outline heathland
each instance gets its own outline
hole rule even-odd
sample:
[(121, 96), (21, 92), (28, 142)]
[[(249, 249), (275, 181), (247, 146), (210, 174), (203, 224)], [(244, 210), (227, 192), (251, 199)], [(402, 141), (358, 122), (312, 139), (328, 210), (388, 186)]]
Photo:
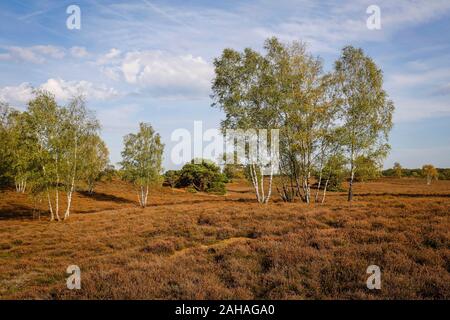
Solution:
[[(150, 193), (147, 208), (140, 208), (132, 185), (121, 181), (101, 182), (92, 194), (76, 192), (73, 199), (74, 207), (72, 218), (60, 223), (49, 223), (45, 203), (33, 204), (28, 196), (9, 189), (0, 191), (0, 298), (41, 299), (336, 299), (450, 299), (450, 181), (435, 181), (429, 186), (423, 179), (405, 178), (382, 178), (371, 182), (357, 183), (354, 187), (354, 201), (349, 203), (345, 192), (328, 192), (326, 204), (284, 203), (276, 192), (269, 204), (258, 204), (248, 182), (238, 180), (227, 185), (227, 194), (222, 196), (163, 187)], [(66, 284), (68, 265), (78, 265), (81, 271), (81, 290), (68, 290)], [(369, 290), (366, 285), (368, 265), (378, 265), (381, 270), (381, 290)], [(42, 210), (32, 210), (35, 205)]]

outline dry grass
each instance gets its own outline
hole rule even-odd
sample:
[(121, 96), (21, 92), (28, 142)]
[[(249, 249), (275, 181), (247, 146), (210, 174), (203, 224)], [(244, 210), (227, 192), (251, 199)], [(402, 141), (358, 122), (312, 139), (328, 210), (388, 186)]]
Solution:
[[(214, 196), (167, 189), (156, 191), (150, 197), (150, 207), (143, 210), (136, 207), (136, 198), (129, 185), (119, 182), (100, 185), (96, 196), (90, 197), (78, 194), (74, 201), (75, 211), (70, 220), (63, 223), (49, 223), (45, 216), (40, 221), (29, 219), (32, 206), (27, 197), (8, 191), (0, 193), (0, 298), (63, 299), (143, 299), (381, 299), (450, 299), (450, 181), (439, 181), (428, 187), (422, 180), (400, 179), (382, 179), (376, 182), (357, 184), (355, 202), (350, 207), (343, 193), (330, 193), (326, 205), (318, 206), (297, 203), (289, 204), (277, 201), (266, 206), (256, 204), (249, 188), (243, 182), (230, 184), (228, 196)], [(78, 264), (82, 273), (82, 290), (67, 290), (65, 282), (67, 265)], [(373, 291), (366, 289), (366, 268), (372, 264), (380, 265), (382, 272), (382, 289)]]

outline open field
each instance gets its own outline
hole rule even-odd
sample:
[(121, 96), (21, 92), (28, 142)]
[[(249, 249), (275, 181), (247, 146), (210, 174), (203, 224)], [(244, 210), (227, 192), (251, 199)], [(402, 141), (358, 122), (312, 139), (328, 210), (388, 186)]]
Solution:
[[(437, 181), (428, 187), (423, 180), (386, 178), (373, 182), (355, 184), (355, 202), (349, 206), (344, 193), (329, 193), (324, 206), (281, 202), (276, 194), (268, 206), (257, 204), (249, 187), (242, 181), (229, 184), (227, 196), (196, 194), (167, 188), (151, 193), (148, 208), (140, 209), (130, 186), (120, 181), (99, 185), (94, 196), (77, 194), (74, 200), (74, 212), (67, 222), (51, 224), (43, 214), (40, 220), (30, 218), (32, 204), (27, 197), (9, 190), (0, 193), (0, 298), (63, 299), (143, 299), (347, 299), (351, 298), (362, 299), (450, 299), (450, 181)], [(380, 266), (382, 273), (382, 290), (368, 290), (366, 286), (366, 268), (373, 264)], [(78, 265), (81, 269), (81, 290), (67, 290), (65, 269), (70, 265)]]

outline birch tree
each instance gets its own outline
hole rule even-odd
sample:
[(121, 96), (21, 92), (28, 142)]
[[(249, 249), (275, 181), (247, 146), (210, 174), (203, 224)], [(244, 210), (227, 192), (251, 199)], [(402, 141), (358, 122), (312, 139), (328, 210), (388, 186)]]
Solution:
[(402, 167), (399, 162), (395, 162), (393, 168), (395, 175), (397, 178), (401, 178), (402, 176)]
[(82, 147), (81, 153), (83, 156), (83, 160), (81, 166), (82, 178), (86, 184), (88, 193), (91, 194), (94, 192), (95, 184), (99, 181), (101, 177), (103, 172), (107, 169), (109, 162), (109, 152), (107, 147), (103, 140), (96, 134), (93, 134), (86, 137), (86, 140)]
[(99, 122), (91, 111), (87, 109), (84, 97), (82, 95), (71, 98), (67, 107), (62, 109), (60, 122), (62, 127), (59, 141), (62, 145), (63, 154), (61, 158), (61, 163), (62, 183), (67, 199), (66, 209), (64, 215), (64, 220), (70, 216), (70, 212), (73, 196), (77, 183), (81, 180), (82, 172), (80, 172), (84, 162), (90, 159), (85, 159), (86, 153), (89, 149), (89, 145), (92, 141), (90, 137), (95, 136), (100, 128)]
[(426, 176), (427, 185), (430, 185), (433, 179), (437, 180), (438, 178), (438, 172), (436, 168), (432, 165), (431, 164), (427, 164), (422, 166), (422, 174), (425, 178)]
[(356, 160), (361, 157), (378, 161), (386, 156), (389, 149), (388, 134), (392, 126), (392, 116), (394, 109), (394, 105), (383, 88), (383, 77), (382, 72), (377, 66), (372, 59), (364, 54), (363, 50), (348, 46), (343, 49), (341, 57), (335, 62), (335, 73), (337, 81), (338, 91), (340, 92), (342, 127), (344, 131), (344, 145), (350, 168), (348, 202), (353, 199), (353, 188), (356, 166)]
[(135, 184), (138, 190), (138, 198), (139, 204), (142, 208), (146, 208), (150, 185), (161, 182), (162, 160), (162, 155), (164, 146), (161, 141), (160, 135), (156, 133), (150, 124), (140, 123), (139, 128), (139, 132), (135, 134), (131, 133), (124, 137), (124, 148), (121, 155), (123, 159), (121, 163), (124, 179)]
[[(214, 101), (213, 105), (224, 110), (226, 118), (221, 124), (224, 133), (232, 129), (238, 131), (238, 138), (242, 142), (241, 146), (237, 146), (238, 151), (242, 156), (237, 157), (241, 164), (246, 165), (249, 179), (255, 191), (256, 198), (259, 203), (268, 203), (272, 193), (273, 174), (277, 164), (275, 145), (276, 137), (271, 135), (277, 131), (269, 131), (278, 128), (278, 113), (276, 109), (277, 98), (272, 94), (275, 93), (273, 71), (268, 58), (247, 47), (242, 53), (231, 49), (225, 49), (221, 57), (214, 60), (216, 74), (212, 87)], [(228, 142), (234, 145), (234, 137)], [(268, 183), (265, 182), (265, 176), (268, 176)], [(271, 45), (267, 41), (266, 49)], [(272, 133), (267, 135), (267, 131)], [(266, 152), (268, 147), (270, 151)]]
[(33, 188), (33, 193), (44, 193), (49, 207), (50, 216), (50, 220), (61, 220), (60, 211), (60, 203), (61, 161), (63, 153), (63, 145), (60, 139), (62, 130), (61, 113), (61, 109), (57, 104), (53, 95), (45, 91), (35, 91), (35, 98), (28, 103), (28, 110), (24, 113), (25, 129), (28, 131), (23, 133), (27, 139), (30, 149), (30, 165), (28, 172), (32, 178)]

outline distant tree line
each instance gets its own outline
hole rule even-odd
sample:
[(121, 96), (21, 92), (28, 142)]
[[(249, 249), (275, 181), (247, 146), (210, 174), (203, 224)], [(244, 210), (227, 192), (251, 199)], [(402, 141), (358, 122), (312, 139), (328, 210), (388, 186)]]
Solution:
[(422, 168), (416, 168), (412, 169), (404, 168), (398, 163), (395, 163), (393, 167), (382, 171), (382, 175), (386, 177), (395, 177), (402, 178), (400, 177), (422, 178), (426, 178), (429, 185), (432, 180), (450, 180), (450, 168), (435, 168), (433, 165), (429, 164), (424, 165)]

